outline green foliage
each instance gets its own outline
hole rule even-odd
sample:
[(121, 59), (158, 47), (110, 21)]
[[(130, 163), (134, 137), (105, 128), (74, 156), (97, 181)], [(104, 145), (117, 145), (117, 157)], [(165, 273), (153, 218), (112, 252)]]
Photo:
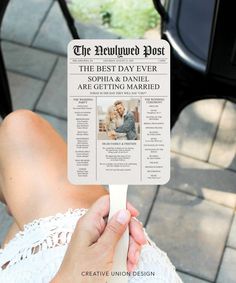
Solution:
[(90, 0), (92, 1), (84, 0), (71, 0), (69, 6), (70, 9), (75, 19), (85, 23), (91, 23), (103, 26), (111, 32), (115, 33), (123, 37), (130, 38), (138, 38), (143, 37), (144, 33), (148, 30), (157, 26), (159, 21), (159, 16), (154, 8), (152, 0)]

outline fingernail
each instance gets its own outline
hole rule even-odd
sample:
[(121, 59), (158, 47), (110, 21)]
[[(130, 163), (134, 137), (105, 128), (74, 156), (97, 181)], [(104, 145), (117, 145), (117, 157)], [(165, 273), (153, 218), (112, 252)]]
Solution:
[(123, 225), (127, 223), (129, 218), (129, 214), (127, 210), (120, 210), (116, 218), (116, 219), (119, 223)]
[(137, 210), (133, 205), (132, 207), (136, 212), (137, 213), (139, 214), (138, 208)]
[(137, 214), (137, 216), (141, 213), (137, 210), (139, 209), (137, 209), (130, 203), (128, 204), (132, 207), (133, 211), (134, 209)]

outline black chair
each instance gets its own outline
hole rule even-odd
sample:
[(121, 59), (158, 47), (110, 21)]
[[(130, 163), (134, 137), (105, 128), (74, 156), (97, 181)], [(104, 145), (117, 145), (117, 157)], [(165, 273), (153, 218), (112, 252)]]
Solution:
[[(236, 102), (236, 26), (233, 22), (234, 16), (234, 9), (233, 1), (215, 0), (165, 0), (163, 6), (160, 0), (153, 0), (154, 4), (162, 19), (161, 24), (161, 36), (170, 43), (172, 52), (171, 57), (171, 125), (174, 125), (182, 109), (190, 103), (201, 99), (212, 98), (223, 98)], [(2, 54), (0, 54), (0, 63), (1, 89), (5, 92), (1, 95), (0, 114), (3, 117), (12, 110), (9, 89), (6, 77), (4, 64), (2, 58)], [(73, 38), (78, 39), (79, 37), (74, 25), (74, 21), (69, 12), (65, 0), (58, 0), (60, 6)], [(0, 0), (0, 20), (2, 20), (3, 15), (9, 0)]]
[(230, 100), (236, 103), (236, 26), (234, 22), (234, 1), (214, 0), (166, 0), (164, 3), (159, 0), (153, 0), (155, 6), (161, 17), (161, 37), (169, 42), (172, 51), (171, 58), (171, 124), (174, 125), (179, 115), (183, 108), (192, 102), (202, 99), (213, 98), (221, 98)]
[[(3, 118), (13, 110), (12, 105), (10, 91), (7, 76), (5, 67), (1, 48), (1, 43), (0, 46), (0, 88), (1, 92), (0, 99), (0, 116)], [(79, 37), (76, 29), (74, 23), (74, 21), (70, 14), (66, 3), (65, 0), (57, 0), (59, 4), (68, 26), (72, 36), (75, 39), (79, 39)], [(9, 2), (9, 0), (0, 0), (0, 29), (2, 23), (3, 17), (6, 9)]]
[[(0, 104), (0, 114), (3, 118), (9, 113), (12, 111), (12, 106), (10, 92), (7, 77), (6, 73), (5, 68), (3, 57), (2, 55), (1, 44), (0, 45), (0, 87), (1, 91)], [(0, 5), (0, 25), (1, 27), (2, 20), (9, 0), (1, 0)]]

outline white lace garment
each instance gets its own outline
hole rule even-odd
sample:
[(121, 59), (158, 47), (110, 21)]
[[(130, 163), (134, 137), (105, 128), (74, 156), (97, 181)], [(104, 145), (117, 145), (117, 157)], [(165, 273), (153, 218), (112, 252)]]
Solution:
[[(58, 213), (55, 215), (35, 220), (28, 224), (24, 225), (23, 231), (18, 232), (12, 240), (2, 249), (0, 249), (0, 282), (9, 283), (49, 283), (58, 270), (62, 261), (78, 219), (86, 213), (87, 209), (70, 209), (65, 213)], [(134, 274), (129, 277), (129, 283), (180, 283), (182, 282), (166, 254), (162, 251), (148, 238), (150, 245), (146, 243), (142, 248), (139, 262)], [(146, 276), (140, 276), (141, 273)]]

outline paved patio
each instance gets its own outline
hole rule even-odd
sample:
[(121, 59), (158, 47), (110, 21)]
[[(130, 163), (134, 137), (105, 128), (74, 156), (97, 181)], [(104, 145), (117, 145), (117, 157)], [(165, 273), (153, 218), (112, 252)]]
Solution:
[[(222, 100), (207, 100), (195, 103), (187, 107), (182, 113), (172, 132), (172, 145), (171, 180), (164, 186), (148, 186), (144, 187), (130, 186), (129, 198), (141, 212), (140, 218), (145, 224), (147, 231), (160, 247), (165, 250), (176, 267), (184, 282), (201, 283), (207, 282), (226, 283), (236, 283), (236, 271), (236, 160), (235, 156), (236, 140), (236, 105)], [(38, 113), (52, 123), (62, 136), (66, 139), (66, 46), (71, 37), (56, 1), (48, 0), (29, 1), (12, 0), (5, 16), (2, 28), (3, 48), (13, 101), (14, 109), (25, 108), (31, 109)], [(5, 213), (3, 205), (0, 205), (0, 242), (11, 222), (11, 218)], [(81, 32), (84, 38), (98, 37), (102, 38), (110, 36), (87, 28), (80, 24)]]

